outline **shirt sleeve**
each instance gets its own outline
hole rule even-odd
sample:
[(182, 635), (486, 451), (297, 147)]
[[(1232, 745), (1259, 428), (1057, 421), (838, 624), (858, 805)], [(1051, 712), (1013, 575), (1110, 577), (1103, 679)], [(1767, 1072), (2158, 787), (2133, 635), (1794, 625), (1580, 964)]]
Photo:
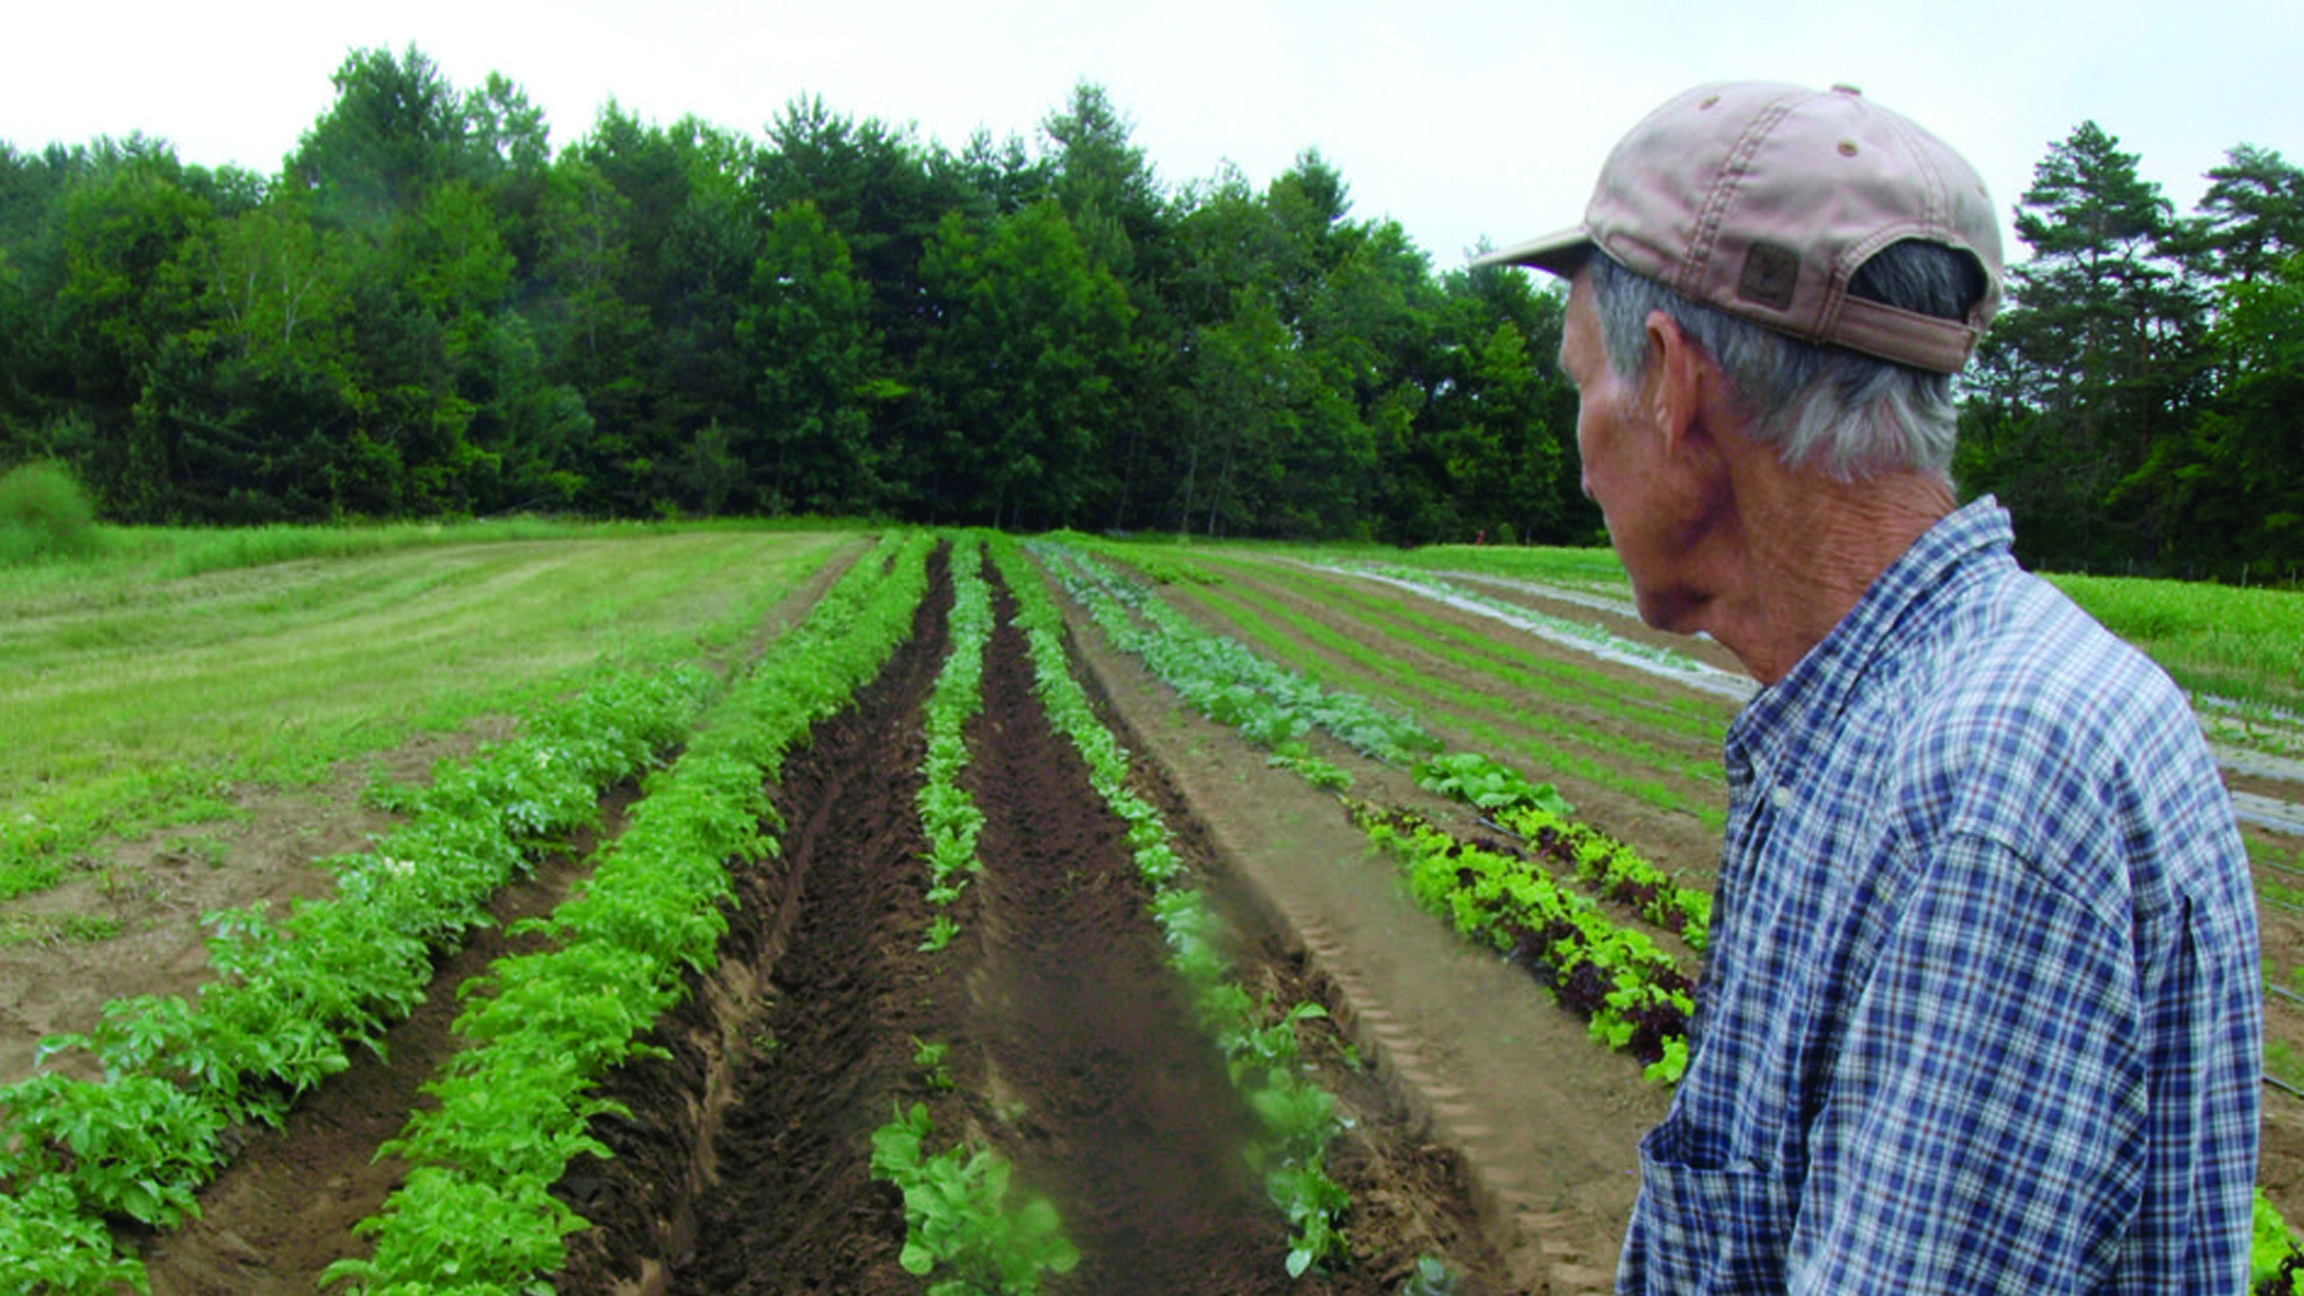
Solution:
[(1921, 864), (1871, 967), (1854, 998), (1810, 1127), (1809, 1160), (1786, 1261), (1789, 1292), (1814, 1294), (2023, 1292), (2028, 1296), (2096, 1289), (2114, 1265), (2123, 1232), (2138, 1213), (2145, 1175), (2146, 1068), (2135, 949), (2129, 924), (2110, 922), (2071, 887), (1992, 841), (1957, 835)]

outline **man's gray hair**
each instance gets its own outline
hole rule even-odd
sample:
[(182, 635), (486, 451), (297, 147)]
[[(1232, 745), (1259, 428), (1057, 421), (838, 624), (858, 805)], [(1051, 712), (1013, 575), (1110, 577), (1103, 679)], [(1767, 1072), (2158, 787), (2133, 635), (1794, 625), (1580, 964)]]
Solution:
[[(1806, 343), (1698, 303), (1595, 252), (1589, 261), (1595, 305), (1609, 366), (1624, 381), (1638, 381), (1651, 359), (1645, 324), (1650, 311), (1663, 310), (1683, 333), (1718, 364), (1755, 424), (1754, 440), (1776, 448), (1784, 464), (1796, 468), (1812, 465), (1845, 482), (1900, 469), (1922, 472), (1948, 483), (1958, 416), (1950, 377), (1845, 350)], [(1984, 291), (1983, 274), (1970, 257), (1945, 246), (1908, 239), (1885, 248), (1860, 267), (1851, 281), (1851, 294), (1931, 315), (1961, 319)]]

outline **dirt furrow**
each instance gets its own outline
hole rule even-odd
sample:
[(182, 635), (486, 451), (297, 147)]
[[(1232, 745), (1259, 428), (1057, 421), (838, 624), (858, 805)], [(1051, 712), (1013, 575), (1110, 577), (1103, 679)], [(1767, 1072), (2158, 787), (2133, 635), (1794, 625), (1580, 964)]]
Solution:
[(879, 678), (787, 758), (773, 799), (785, 822), (779, 856), (743, 873), (719, 967), (655, 1033), (670, 1059), (625, 1067), (606, 1091), (633, 1114), (597, 1130), (616, 1156), (562, 1187), (594, 1228), (572, 1239), (570, 1266), (557, 1285), (563, 1295), (616, 1292), (747, 1294), (775, 1292), (916, 1293), (920, 1284), (896, 1264), (905, 1229), (898, 1196), (868, 1176), (868, 1137), (907, 1082), (911, 1037), (934, 1032), (951, 1011), (916, 946), (925, 923), (918, 858), (924, 846), (913, 804), (922, 749), (921, 707), (941, 659), (949, 597), (940, 559), (912, 634)]
[[(988, 818), (979, 846), (987, 868), (952, 910), (963, 933), (941, 952), (918, 949), (928, 919), (915, 796), (923, 696), (943, 650), (941, 583), (917, 635), (885, 676), (790, 759), (775, 800), (786, 819), (783, 856), (752, 877), (719, 973), (657, 1035), (673, 1059), (626, 1069), (612, 1091), (633, 1113), (599, 1129), (617, 1155), (562, 1186), (596, 1228), (577, 1237), (562, 1293), (919, 1293), (923, 1283), (896, 1264), (906, 1229), (897, 1193), (868, 1177), (870, 1133), (901, 1103), (926, 1102), (935, 1120), (934, 1151), (961, 1140), (995, 1149), (1018, 1165), (1013, 1193), (1052, 1200), (1083, 1260), (1045, 1288), (1053, 1292), (1395, 1293), (1420, 1255), (1443, 1259), (1464, 1276), (1464, 1294), (1503, 1290), (1453, 1158), (1412, 1138), (1380, 1082), (1351, 1064), (1334, 1030), (1312, 1030), (1305, 1046), (1333, 1078), (1355, 1127), (1330, 1154), (1356, 1205), (1346, 1227), (1359, 1261), (1344, 1274), (1288, 1278), (1286, 1230), (1244, 1162), (1250, 1120), (1170, 972), (1122, 831), (1033, 697), (1020, 635), (1004, 625), (993, 639), (965, 782)], [(1321, 989), (1247, 922), (1242, 941), (1247, 985), (1290, 1002)], [(951, 1045), (936, 1085), (915, 1053), (922, 1041)], [(1219, 908), (1248, 915), (1259, 908), (1241, 897), (1219, 898)], [(787, 933), (772, 916), (798, 896)]]
[(992, 1112), (1024, 1178), (1056, 1198), (1083, 1261), (1062, 1290), (1111, 1294), (1286, 1291), (1287, 1234), (1247, 1172), (1243, 1151), (1252, 1130), (1212, 1045), (1193, 1025), (1181, 982), (1170, 973), (1121, 827), (1092, 789), (1084, 764), (1031, 697), (1032, 674), (1003, 593), (984, 683), (985, 709), (972, 727), (967, 784), (987, 820), (979, 845), (986, 867), (970, 1036), (984, 1050)]

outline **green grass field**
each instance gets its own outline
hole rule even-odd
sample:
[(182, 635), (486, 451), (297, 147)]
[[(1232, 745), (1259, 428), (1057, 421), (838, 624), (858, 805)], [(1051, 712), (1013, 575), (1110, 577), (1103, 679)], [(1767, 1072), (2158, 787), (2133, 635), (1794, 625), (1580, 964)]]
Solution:
[[(88, 555), (0, 568), (0, 712), (8, 716), (9, 741), (0, 748), (0, 899), (51, 885), (64, 862), (96, 840), (225, 816), (234, 786), (309, 783), (340, 759), (391, 748), (415, 732), (452, 730), (545, 691), (568, 688), (593, 663), (635, 664), (726, 653), (770, 605), (858, 532), (696, 527), (588, 526), (521, 521), (495, 524), (223, 530), (105, 529)], [(2304, 709), (2304, 594), (2101, 577), (2055, 578), (2080, 604), (2156, 658), (2184, 686), (2260, 708)], [(1253, 548), (1330, 561), (1366, 560), (1515, 577), (1594, 593), (1627, 595), (1622, 569), (1607, 550), (1450, 546), (1413, 551), (1258, 545)], [(1127, 543), (1150, 561), (1188, 558), (1194, 547)]]
[(317, 779), (334, 761), (392, 747), (419, 730), (450, 730), (576, 681), (596, 663), (638, 665), (731, 653), (782, 594), (796, 586), (855, 533), (562, 527), (557, 538), (523, 538), (518, 531), (411, 527), (364, 532), (152, 532), (113, 534), (100, 556), (0, 573), (0, 713), (8, 716), (9, 740), (0, 750), (0, 898), (51, 885), (65, 861), (96, 839), (225, 815), (234, 784), (293, 785)]

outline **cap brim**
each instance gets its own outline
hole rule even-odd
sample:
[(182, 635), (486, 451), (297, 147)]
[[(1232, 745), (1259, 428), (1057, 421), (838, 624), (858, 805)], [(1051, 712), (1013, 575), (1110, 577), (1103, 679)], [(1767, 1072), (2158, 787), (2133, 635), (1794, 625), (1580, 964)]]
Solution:
[(1535, 239), (1491, 252), (1474, 259), (1470, 266), (1477, 268), (1506, 265), (1530, 266), (1564, 277), (1572, 276), (1597, 245), (1584, 226), (1578, 225)]

